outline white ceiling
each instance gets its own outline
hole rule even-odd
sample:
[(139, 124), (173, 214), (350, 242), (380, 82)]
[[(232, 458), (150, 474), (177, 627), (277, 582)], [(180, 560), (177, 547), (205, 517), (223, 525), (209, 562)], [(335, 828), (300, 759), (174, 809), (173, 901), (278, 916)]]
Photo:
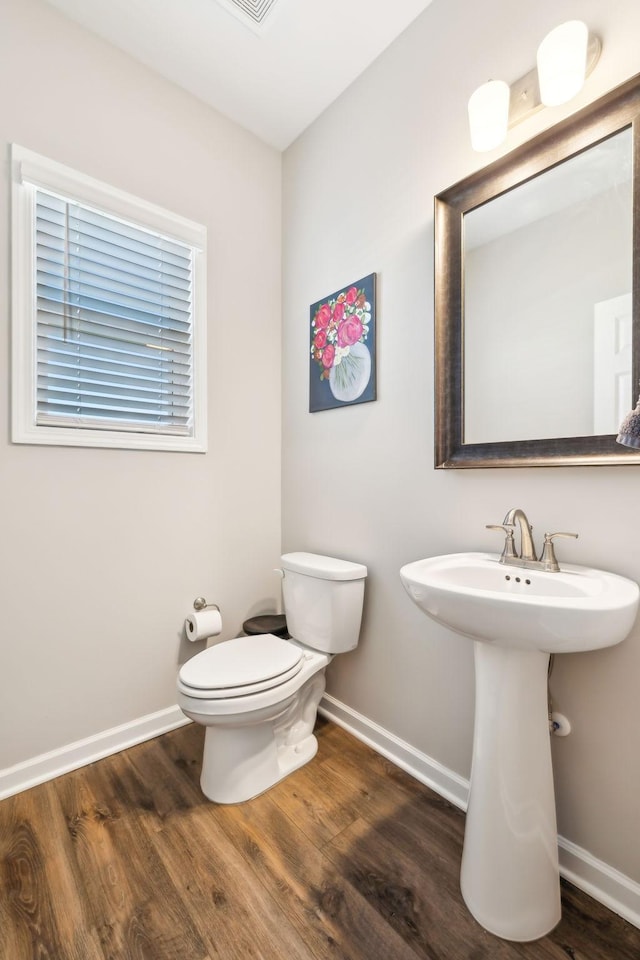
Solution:
[(432, 0), (276, 0), (258, 32), (229, 11), (229, 0), (47, 0), (60, 11), (209, 104), (278, 149), (284, 149), (367, 68), (370, 63), (430, 4)]

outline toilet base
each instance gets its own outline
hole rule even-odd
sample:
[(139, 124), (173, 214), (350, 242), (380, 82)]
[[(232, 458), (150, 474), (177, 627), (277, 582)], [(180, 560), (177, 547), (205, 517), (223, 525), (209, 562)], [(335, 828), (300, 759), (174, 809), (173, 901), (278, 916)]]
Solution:
[(242, 715), (217, 717), (215, 724), (206, 726), (202, 771), (200, 782), (202, 791), (208, 799), (221, 804), (239, 803), (256, 797), (311, 760), (317, 752), (318, 744), (313, 732), (318, 705), (325, 688), (324, 669), (310, 679), (296, 695), (279, 704)]
[[(200, 783), (203, 793), (209, 800), (221, 804), (229, 804), (240, 803), (254, 798), (262, 794), (312, 759), (318, 751), (317, 738), (312, 734), (301, 743), (293, 745), (284, 745), (277, 750), (275, 769), (270, 762), (264, 763), (249, 770), (242, 771), (237, 766), (231, 775), (225, 779), (220, 778), (218, 770), (204, 759)], [(207, 754), (205, 736), (205, 759)], [(209, 727), (206, 736), (213, 730)]]

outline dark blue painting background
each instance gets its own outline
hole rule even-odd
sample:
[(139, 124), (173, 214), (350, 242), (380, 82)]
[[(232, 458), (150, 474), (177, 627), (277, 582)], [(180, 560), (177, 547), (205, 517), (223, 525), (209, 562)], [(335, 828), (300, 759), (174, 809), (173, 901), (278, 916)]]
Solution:
[[(309, 321), (310, 338), (309, 343), (310, 370), (309, 411), (313, 412), (372, 401), (376, 399), (376, 319), (375, 286), (376, 274), (374, 273), (363, 278), (345, 285), (310, 306)], [(355, 401), (340, 401), (333, 396), (328, 380), (320, 380), (321, 370), (311, 353), (311, 347), (314, 336), (314, 330), (311, 324), (318, 309), (321, 305), (337, 297), (342, 292), (353, 286), (363, 290), (366, 299), (371, 305), (371, 320), (369, 324), (369, 333), (365, 342), (371, 354), (371, 373), (369, 381), (363, 393)]]

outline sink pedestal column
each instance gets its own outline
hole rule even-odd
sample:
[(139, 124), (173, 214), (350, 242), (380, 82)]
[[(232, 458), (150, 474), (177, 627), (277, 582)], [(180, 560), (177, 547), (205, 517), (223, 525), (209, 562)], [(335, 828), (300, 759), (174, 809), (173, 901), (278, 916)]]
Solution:
[(515, 941), (528, 941), (544, 936), (561, 920), (556, 817), (548, 717), (548, 653), (475, 641), (476, 697), (474, 739), (469, 805), (467, 813), (461, 875), (461, 893), (471, 913), (484, 928), (498, 936)]

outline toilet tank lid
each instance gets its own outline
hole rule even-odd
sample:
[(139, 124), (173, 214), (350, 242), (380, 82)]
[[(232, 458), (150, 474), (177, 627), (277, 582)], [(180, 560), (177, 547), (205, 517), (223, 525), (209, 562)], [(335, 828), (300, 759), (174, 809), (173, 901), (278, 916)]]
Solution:
[(365, 565), (353, 562), (305, 552), (293, 552), (281, 555), (281, 563), (283, 569), (309, 576), (329, 580), (353, 580), (367, 578), (367, 569)]

